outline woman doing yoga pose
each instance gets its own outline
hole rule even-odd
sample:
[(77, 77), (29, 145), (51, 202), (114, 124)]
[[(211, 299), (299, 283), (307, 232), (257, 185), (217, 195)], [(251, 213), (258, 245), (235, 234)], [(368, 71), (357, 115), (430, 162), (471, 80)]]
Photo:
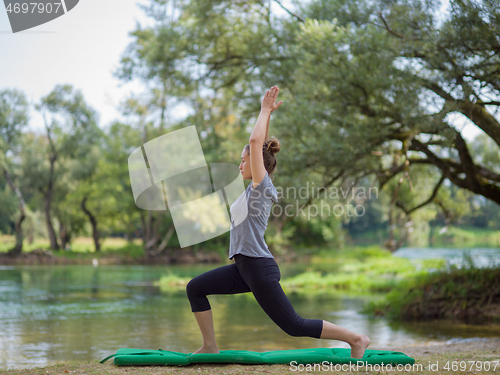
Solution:
[(268, 125), (270, 114), (280, 106), (283, 102), (275, 103), (279, 89), (274, 85), (265, 95), (262, 101), (260, 113), (249, 142), (242, 151), (240, 169), (244, 180), (252, 180), (251, 184), (231, 206), (231, 222), (229, 260), (234, 258), (235, 263), (217, 268), (193, 278), (187, 285), (187, 294), (195, 317), (203, 336), (203, 346), (194, 353), (219, 353), (215, 337), (212, 314), (207, 295), (218, 294), (232, 294), (252, 292), (259, 304), (269, 317), (284, 331), (292, 336), (301, 336), (343, 341), (351, 345), (351, 358), (362, 358), (365, 350), (371, 341), (368, 337), (346, 329), (324, 320), (302, 318), (295, 311), (280, 285), (280, 270), (264, 240), (264, 235), (273, 201), (278, 202), (277, 192), (270, 178), (276, 167), (275, 153), (279, 152), (280, 146), (278, 139), (268, 139)]

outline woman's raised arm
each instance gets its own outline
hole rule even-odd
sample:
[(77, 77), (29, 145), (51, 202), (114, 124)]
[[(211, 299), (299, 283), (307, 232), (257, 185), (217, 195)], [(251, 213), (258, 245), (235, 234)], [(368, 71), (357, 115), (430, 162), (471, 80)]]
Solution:
[(267, 90), (265, 95), (262, 101), (261, 107), (261, 111), (258, 118), (251, 135), (248, 143), (252, 143), (256, 141), (262, 145), (269, 135), (268, 129), (269, 125), (270, 114), (280, 106), (283, 102), (282, 100), (276, 104), (275, 102), (278, 95), (279, 89), (277, 86), (273, 86), (270, 90)]

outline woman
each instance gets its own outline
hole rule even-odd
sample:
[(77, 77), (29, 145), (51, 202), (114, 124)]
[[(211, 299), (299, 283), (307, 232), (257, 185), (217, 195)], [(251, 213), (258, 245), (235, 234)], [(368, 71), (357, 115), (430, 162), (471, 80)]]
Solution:
[(232, 294), (252, 292), (260, 306), (277, 325), (291, 336), (301, 336), (344, 341), (351, 345), (351, 358), (361, 358), (370, 341), (368, 337), (348, 330), (323, 320), (302, 318), (295, 311), (280, 285), (280, 270), (264, 240), (264, 235), (273, 201), (277, 202), (277, 192), (270, 178), (276, 167), (276, 158), (274, 154), (280, 151), (280, 145), (277, 139), (268, 139), (268, 125), (270, 114), (280, 106), (283, 102), (275, 103), (279, 89), (274, 85), (264, 96), (261, 106), (261, 111), (249, 141), (242, 151), (240, 169), (244, 179), (253, 181), (242, 194), (231, 206), (231, 223), (229, 259), (234, 259), (235, 263), (217, 268), (193, 278), (187, 285), (187, 294), (194, 314), (203, 338), (203, 346), (193, 353), (219, 353), (215, 338), (211, 308), (206, 295), (213, 294)]

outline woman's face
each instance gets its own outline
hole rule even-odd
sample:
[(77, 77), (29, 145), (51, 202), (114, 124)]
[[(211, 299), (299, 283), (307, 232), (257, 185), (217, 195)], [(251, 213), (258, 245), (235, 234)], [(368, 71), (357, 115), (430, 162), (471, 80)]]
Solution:
[(241, 162), (239, 168), (242, 174), (243, 178), (243, 180), (250, 180), (252, 179), (250, 163), (250, 157), (248, 152), (244, 149), (241, 155)]

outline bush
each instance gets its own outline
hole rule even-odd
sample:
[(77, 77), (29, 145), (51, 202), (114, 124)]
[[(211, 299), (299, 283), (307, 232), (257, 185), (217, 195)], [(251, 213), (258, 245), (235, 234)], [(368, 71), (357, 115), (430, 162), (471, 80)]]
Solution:
[(467, 267), (459, 268), (452, 266), (439, 271), (420, 275), (411, 280), (404, 280), (386, 296), (385, 300), (376, 302), (370, 302), (365, 309), (365, 312), (386, 316), (393, 319), (414, 320), (425, 320), (445, 318), (474, 321), (495, 320), (500, 320), (500, 267), (478, 268), (477, 269), (470, 259)]

